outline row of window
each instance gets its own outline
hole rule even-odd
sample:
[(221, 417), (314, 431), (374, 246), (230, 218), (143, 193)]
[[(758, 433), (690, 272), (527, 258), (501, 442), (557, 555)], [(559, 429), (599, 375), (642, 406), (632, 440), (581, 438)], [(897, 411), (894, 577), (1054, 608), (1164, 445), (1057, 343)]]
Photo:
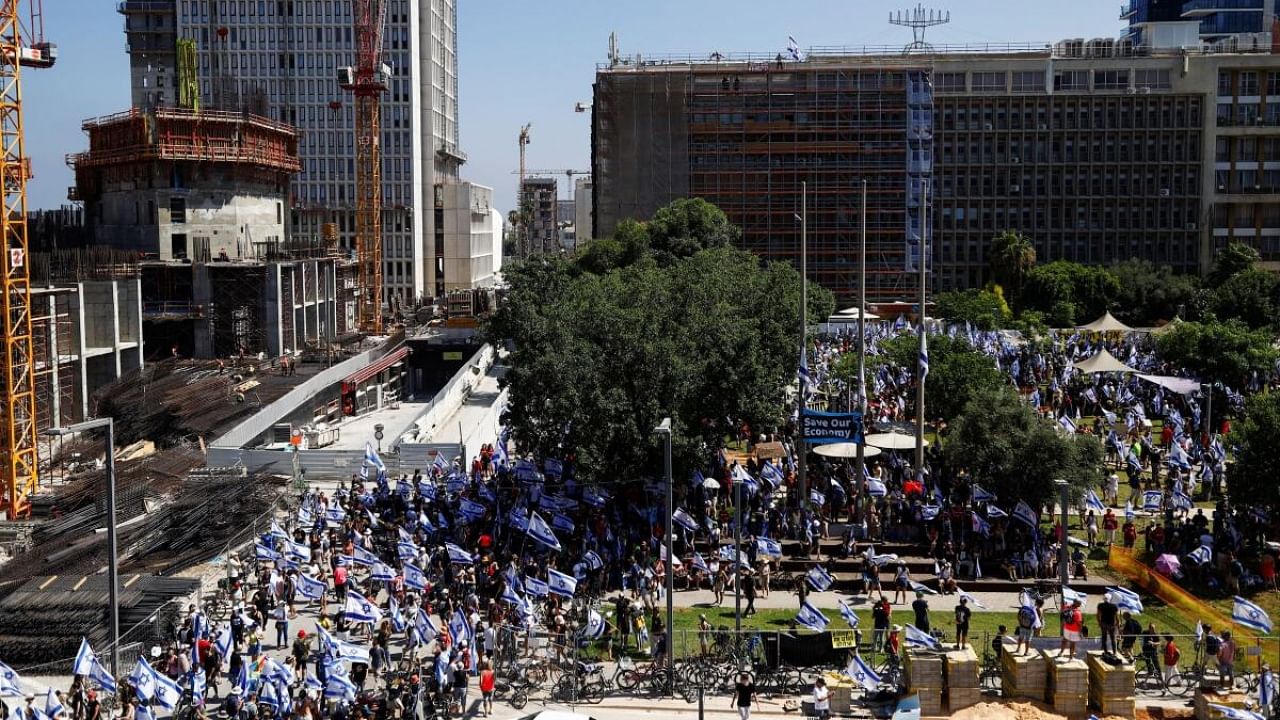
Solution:
[(1039, 138), (1034, 136), (1011, 139), (986, 135), (975, 135), (967, 141), (953, 140), (948, 136), (935, 143), (940, 149), (940, 162), (945, 163), (1021, 164), (1036, 163), (1060, 163), (1195, 162), (1200, 161), (1200, 146), (1197, 138), (1181, 135), (1170, 137), (1069, 137)]
[(1117, 230), (1150, 230), (1159, 229), (1191, 232), (1196, 230), (1199, 207), (1197, 203), (1149, 204), (1126, 206), (1098, 203), (1083, 203), (1070, 206), (1050, 204), (1039, 207), (1010, 208), (1002, 205), (971, 207), (940, 207), (938, 213), (940, 230), (980, 230), (1025, 227), (1038, 228), (1042, 231), (1078, 231), (1109, 232)]
[(1144, 97), (1137, 96), (1122, 98), (1044, 98), (1032, 101), (1020, 101), (1016, 98), (976, 101), (940, 101), (936, 109), (943, 130), (1064, 129), (1127, 129), (1199, 128), (1202, 123), (1200, 99), (1184, 96)]
[[(1168, 90), (1173, 86), (1169, 69), (1144, 69), (1112, 68), (1092, 70), (1063, 70), (1052, 73), (1052, 86), (1054, 91), (1125, 90), (1130, 89)], [(1011, 71), (977, 72), (939, 72), (934, 77), (934, 90), (939, 93), (1043, 93), (1049, 87), (1046, 70), (1015, 70)]]
[(1224, 136), (1216, 138), (1215, 157), (1216, 162), (1229, 162), (1233, 160), (1237, 162), (1280, 162), (1280, 137), (1266, 137)]

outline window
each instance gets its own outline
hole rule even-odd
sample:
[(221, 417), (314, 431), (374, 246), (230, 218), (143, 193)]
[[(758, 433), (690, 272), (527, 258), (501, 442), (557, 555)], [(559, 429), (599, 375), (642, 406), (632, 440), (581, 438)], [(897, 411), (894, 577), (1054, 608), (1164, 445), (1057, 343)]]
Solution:
[(1094, 70), (1094, 86), (1095, 90), (1110, 90), (1127, 89), (1129, 86), (1129, 70)]
[(186, 222), (186, 205), (184, 197), (170, 197), (170, 222), (174, 224), (182, 224)]
[(1239, 95), (1244, 96), (1254, 96), (1259, 95), (1259, 88), (1258, 75), (1256, 71), (1245, 71), (1240, 73), (1239, 80)]
[(1054, 80), (1054, 87), (1055, 91), (1083, 90), (1088, 90), (1088, 71), (1060, 71), (1055, 73)]
[(1013, 92), (1042, 92), (1045, 87), (1045, 77), (1043, 71), (1015, 71), (1013, 74)]
[(1135, 83), (1137, 87), (1142, 88), (1144, 87), (1154, 89), (1171, 89), (1170, 71), (1166, 69), (1138, 69), (1136, 73)]
[(1003, 72), (976, 72), (972, 74), (972, 90), (975, 92), (1002, 92), (1007, 90), (1007, 74)]
[(1233, 95), (1233, 77), (1231, 72), (1227, 70), (1220, 70), (1218, 76), (1218, 96), (1224, 97)]
[(966, 77), (965, 73), (938, 73), (933, 89), (937, 92), (964, 92), (966, 88)]

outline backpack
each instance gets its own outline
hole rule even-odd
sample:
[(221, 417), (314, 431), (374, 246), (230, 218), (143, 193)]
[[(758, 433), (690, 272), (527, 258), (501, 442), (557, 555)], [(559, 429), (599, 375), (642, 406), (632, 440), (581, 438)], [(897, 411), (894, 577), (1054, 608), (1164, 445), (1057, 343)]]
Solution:
[(1019, 626), (1025, 629), (1029, 629), (1033, 627), (1036, 619), (1035, 611), (1029, 607), (1024, 606), (1019, 609), (1017, 617)]

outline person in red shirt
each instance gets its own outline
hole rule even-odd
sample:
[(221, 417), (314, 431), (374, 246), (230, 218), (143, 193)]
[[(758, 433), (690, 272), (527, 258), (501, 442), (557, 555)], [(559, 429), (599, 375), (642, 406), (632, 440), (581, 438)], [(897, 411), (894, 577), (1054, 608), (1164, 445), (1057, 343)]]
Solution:
[(1063, 635), (1060, 652), (1060, 656), (1065, 654), (1069, 657), (1075, 658), (1076, 644), (1082, 639), (1083, 621), (1081, 610), (1081, 603), (1080, 599), (1074, 599), (1069, 605), (1065, 605), (1062, 610), (1063, 616)]
[(1103, 518), (1103, 526), (1105, 538), (1108, 545), (1114, 544), (1116, 531), (1118, 528), (1118, 519), (1112, 509), (1108, 507)]
[(1163, 651), (1163, 673), (1166, 683), (1169, 682), (1176, 671), (1180, 656), (1180, 652), (1175, 643), (1172, 635), (1166, 634), (1164, 637), (1165, 643)]
[(482, 694), (482, 715), (486, 717), (492, 714), (492, 704), (495, 687), (495, 674), (487, 659), (482, 663), (480, 673), (479, 688)]

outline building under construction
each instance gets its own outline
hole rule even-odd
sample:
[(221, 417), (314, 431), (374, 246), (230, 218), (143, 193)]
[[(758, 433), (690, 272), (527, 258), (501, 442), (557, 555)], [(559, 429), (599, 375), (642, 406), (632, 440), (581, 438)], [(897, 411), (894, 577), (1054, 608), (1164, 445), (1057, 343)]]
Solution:
[(525, 216), (522, 220), (522, 246), (518, 254), (523, 255), (558, 252), (560, 248), (558, 208), (558, 181), (552, 177), (525, 177), (522, 182), (519, 203), (522, 212)]

